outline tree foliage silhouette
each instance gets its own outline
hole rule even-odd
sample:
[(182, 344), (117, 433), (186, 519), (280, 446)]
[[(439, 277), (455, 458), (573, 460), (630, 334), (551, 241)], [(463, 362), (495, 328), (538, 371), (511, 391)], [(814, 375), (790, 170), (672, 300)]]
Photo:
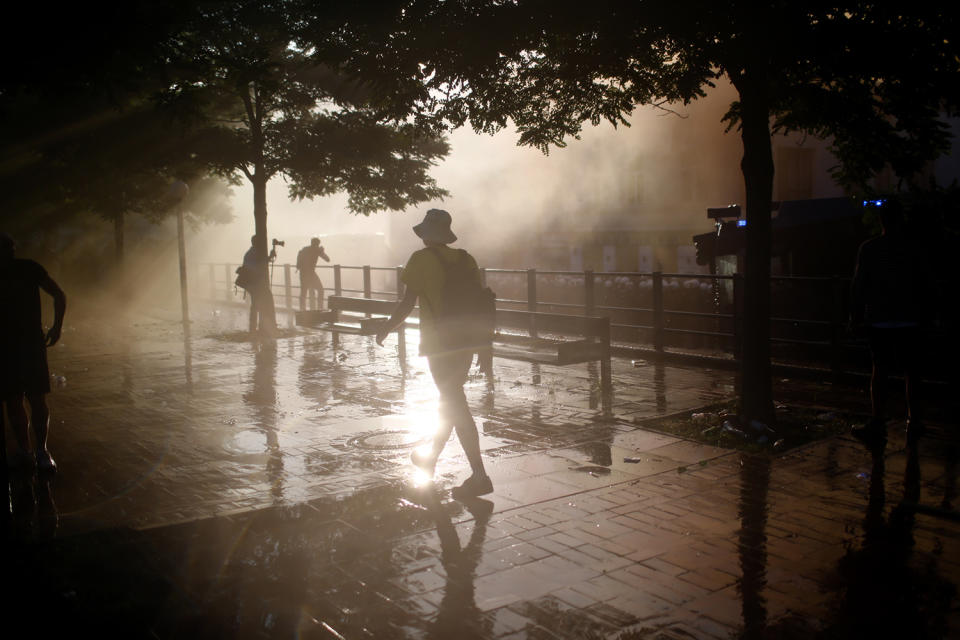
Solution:
[(253, 187), (255, 228), (260, 250), (267, 256), (267, 182), (282, 175), (292, 199), (314, 198), (346, 191), (350, 211), (365, 214), (387, 209), (397, 210), (446, 195), (427, 173), (432, 165), (449, 151), (443, 137), (412, 120), (416, 94), (385, 93), (381, 86), (360, 75), (360, 67), (351, 67), (343, 45), (364, 22), (367, 6), (337, 1), (323, 7), (323, 28), (308, 40), (302, 37), (302, 17), (311, 10), (311, 3), (287, 0), (203, 3), (190, 17), (182, 30), (169, 41), (172, 81), (162, 94), (164, 105), (199, 133), (192, 152), (215, 173), (237, 183), (246, 178)]
[(416, 59), (429, 92), (425, 111), (456, 126), (468, 123), (478, 132), (494, 132), (512, 123), (519, 133), (519, 143), (546, 151), (578, 136), (585, 123), (624, 125), (636, 106), (687, 103), (702, 97), (718, 78), (726, 75), (739, 94), (724, 118), (728, 127), (738, 129), (742, 140), (747, 222), (744, 327), (741, 373), (741, 414), (747, 420), (773, 421), (769, 337), (770, 218), (773, 174), (771, 135), (792, 130), (826, 138), (839, 161), (834, 175), (850, 187), (863, 187), (885, 165), (908, 181), (923, 165), (950, 147), (948, 131), (940, 115), (958, 113), (957, 17), (942, 5), (887, 6), (881, 3), (687, 2), (610, 0), (588, 3), (558, 3), (545, 0), (414, 0), (400, 13), (405, 46), (390, 49)]

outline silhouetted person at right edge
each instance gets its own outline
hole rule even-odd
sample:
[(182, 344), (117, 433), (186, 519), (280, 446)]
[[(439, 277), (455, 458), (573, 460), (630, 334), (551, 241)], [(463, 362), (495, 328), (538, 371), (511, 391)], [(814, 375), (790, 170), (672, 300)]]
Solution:
[(456, 326), (443, 323), (445, 284), (456, 268), (469, 279), (469, 284), (480, 287), (480, 273), (475, 260), (468, 252), (446, 246), (458, 239), (451, 229), (451, 215), (444, 210), (430, 209), (414, 230), (426, 247), (413, 253), (401, 275), (406, 288), (405, 296), (376, 336), (377, 343), (382, 345), (385, 338), (402, 323), (420, 299), (420, 354), (427, 356), (431, 373), (440, 394), (440, 424), (429, 453), (421, 455), (416, 449), (410, 459), (432, 477), (437, 460), (454, 428), (471, 467), (472, 475), (451, 492), (457, 500), (492, 493), (492, 483), (484, 468), (477, 429), (463, 390), (477, 348), (456, 346), (461, 336), (457, 335)]
[(908, 423), (908, 440), (915, 441), (923, 434), (920, 371), (924, 355), (925, 335), (933, 319), (935, 293), (932, 269), (922, 250), (910, 238), (900, 202), (885, 200), (877, 209), (883, 234), (863, 243), (860, 247), (851, 295), (851, 326), (854, 331), (865, 332), (869, 342), (872, 361), (871, 394), (872, 417), (870, 422), (853, 430), (854, 435), (866, 439), (875, 439), (885, 436), (890, 375), (900, 368), (905, 376)]

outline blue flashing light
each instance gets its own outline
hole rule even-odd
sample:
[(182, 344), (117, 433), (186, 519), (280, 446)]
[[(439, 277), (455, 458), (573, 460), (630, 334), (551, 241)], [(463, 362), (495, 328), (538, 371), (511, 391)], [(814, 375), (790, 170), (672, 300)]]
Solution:
[(747, 221), (745, 220), (737, 220), (737, 227), (746, 227), (747, 225)]
[(886, 203), (886, 199), (876, 199), (872, 200), (862, 200), (862, 206), (866, 208), (867, 207), (882, 207)]

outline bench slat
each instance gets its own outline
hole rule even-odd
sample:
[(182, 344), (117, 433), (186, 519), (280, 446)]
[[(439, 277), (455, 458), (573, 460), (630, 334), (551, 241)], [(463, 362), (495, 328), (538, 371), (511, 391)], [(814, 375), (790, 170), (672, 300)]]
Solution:
[(560, 364), (556, 349), (548, 350), (532, 350), (514, 345), (499, 343), (494, 345), (493, 350), (493, 356), (503, 358), (543, 364), (551, 364), (556, 365)]
[(570, 364), (593, 361), (603, 358), (605, 349), (603, 345), (591, 339), (577, 341), (565, 342), (557, 344), (557, 356), (559, 364)]
[(496, 323), (498, 327), (525, 329), (529, 329), (532, 321), (538, 331), (574, 334), (590, 337), (603, 337), (609, 319), (605, 317), (580, 316), (511, 310), (502, 310), (498, 309), (496, 313)]
[(295, 314), (295, 324), (298, 326), (314, 327), (321, 324), (329, 322), (335, 322), (337, 318), (337, 312), (332, 310), (309, 310), (305, 311), (297, 311)]
[(389, 316), (393, 312), (397, 305), (397, 301), (380, 300), (342, 296), (328, 296), (327, 303), (330, 309), (356, 313), (365, 313)]

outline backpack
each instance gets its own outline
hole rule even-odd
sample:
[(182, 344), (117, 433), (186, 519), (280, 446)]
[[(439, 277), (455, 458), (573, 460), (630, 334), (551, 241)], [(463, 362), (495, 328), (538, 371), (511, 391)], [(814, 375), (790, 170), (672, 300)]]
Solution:
[(491, 347), (495, 329), (496, 313), (496, 295), (491, 289), (480, 284), (470, 264), (469, 254), (465, 250), (459, 249), (457, 258), (449, 263), (444, 260), (438, 251), (432, 251), (442, 266), (445, 274), (442, 292), (442, 308), (432, 309), (437, 328), (439, 345), (447, 350), (469, 349), (475, 351)]
[(240, 265), (236, 270), (235, 286), (242, 289), (247, 290), (251, 290), (255, 279), (255, 275), (250, 267)]

